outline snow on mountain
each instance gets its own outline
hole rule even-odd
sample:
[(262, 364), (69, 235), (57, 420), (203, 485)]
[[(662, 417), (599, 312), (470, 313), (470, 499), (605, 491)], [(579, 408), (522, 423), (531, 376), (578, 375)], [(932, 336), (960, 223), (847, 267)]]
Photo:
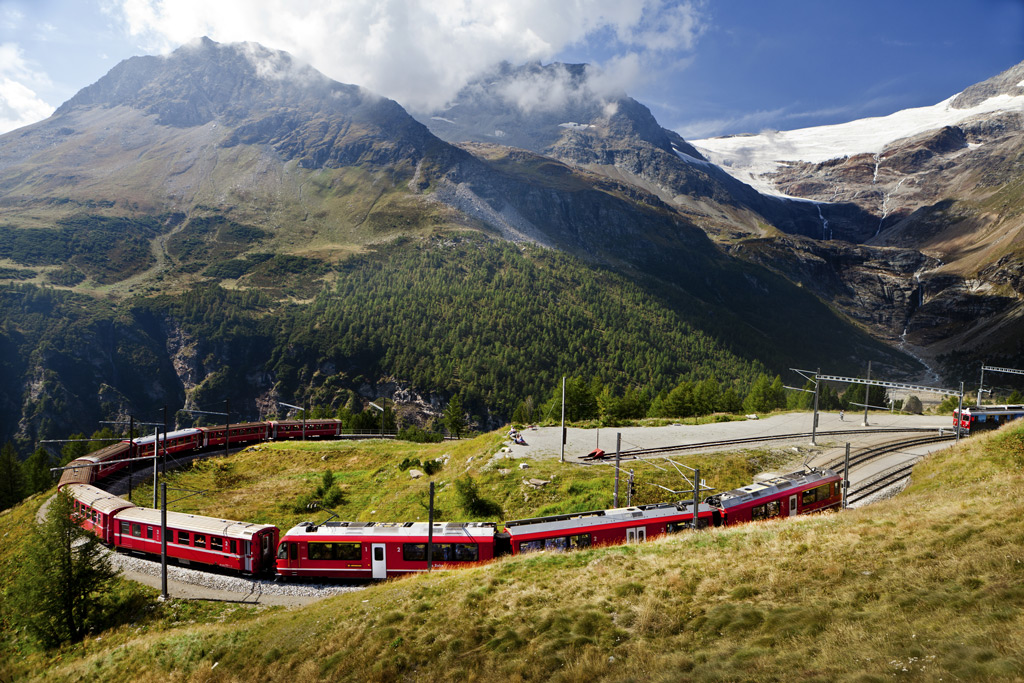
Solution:
[(707, 158), (738, 179), (767, 194), (783, 196), (766, 175), (774, 172), (786, 161), (817, 163), (861, 153), (878, 154), (891, 142), (947, 126), (956, 125), (973, 116), (1003, 111), (1024, 112), (1024, 95), (1013, 96), (1001, 94), (989, 98), (970, 108), (956, 108), (952, 106), (955, 96), (932, 106), (902, 110), (887, 116), (862, 119), (840, 124), (785, 131), (770, 131), (755, 135), (738, 135), (689, 141)]

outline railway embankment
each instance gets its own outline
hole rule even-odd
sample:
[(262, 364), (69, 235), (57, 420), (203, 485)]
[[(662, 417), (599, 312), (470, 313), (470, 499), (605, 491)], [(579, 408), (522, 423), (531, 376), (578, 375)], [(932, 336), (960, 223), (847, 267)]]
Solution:
[[(284, 680), (516, 679), (523, 680), (849, 680), (1015, 680), (1024, 675), (1024, 504), (1012, 492), (1024, 486), (1024, 426), (1011, 426), (935, 453), (917, 465), (910, 484), (900, 496), (857, 510), (679, 535), (644, 544), (510, 558), (484, 566), (388, 582), (289, 611), (256, 610), (232, 604), (189, 606), (188, 601), (154, 608), (197, 610), (190, 620), (137, 621), (106, 631), (62, 652), (36, 652), (12, 633), (3, 635), (9, 672), (31, 679), (129, 678), (135, 680)], [(9, 533), (29, 516), (19, 510), (0, 517), (0, 563), (12, 571)]]

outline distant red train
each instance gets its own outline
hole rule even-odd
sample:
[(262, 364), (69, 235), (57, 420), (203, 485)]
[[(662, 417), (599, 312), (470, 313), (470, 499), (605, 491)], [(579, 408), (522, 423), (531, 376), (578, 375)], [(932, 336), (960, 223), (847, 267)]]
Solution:
[(993, 405), (989, 406), (973, 406), (963, 408), (962, 413), (954, 408), (954, 427), (959, 426), (962, 432), (969, 434), (981, 431), (995, 429), (1010, 421), (1024, 416), (1024, 405)]
[[(230, 446), (239, 446), (269, 440), (337, 438), (343, 434), (343, 423), (335, 418), (303, 421), (277, 421), (255, 422), (178, 430), (159, 436), (159, 451), (171, 454), (195, 451), (225, 445), (225, 430)], [(72, 468), (64, 471), (60, 481), (61, 486), (68, 483), (90, 483), (101, 480), (128, 465), (130, 460), (152, 459), (157, 441), (156, 435), (149, 435), (113, 444), (70, 462), (68, 466)]]

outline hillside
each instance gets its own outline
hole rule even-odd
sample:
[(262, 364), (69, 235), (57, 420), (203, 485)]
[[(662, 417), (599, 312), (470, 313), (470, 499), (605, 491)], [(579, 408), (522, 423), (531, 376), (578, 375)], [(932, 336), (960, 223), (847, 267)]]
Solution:
[[(0, 344), (13, 352), (1, 369), (0, 439), (17, 438), (25, 450), (37, 439), (93, 431), (98, 420), (231, 402), (240, 420), (274, 413), (278, 401), (314, 400), (335, 411), (355, 392), (363, 402), (406, 388), (436, 407), (457, 393), (484, 425), (497, 426), (520, 400), (547, 394), (562, 374), (596, 378), (618, 390), (636, 386), (655, 393), (686, 378), (714, 378), (744, 387), (757, 372), (815, 365), (853, 373), (869, 358), (899, 374), (919, 368), (913, 359), (874, 340), (816, 296), (773, 270), (731, 256), (709, 239), (696, 214), (682, 212), (646, 186), (519, 149), (480, 143), (452, 145), (435, 136), (396, 103), (354, 86), (334, 82), (284, 54), (251, 44), (222, 45), (204, 38), (163, 57), (132, 57), (64, 104), (47, 120), (0, 137), (0, 280), (5, 280)], [(653, 155), (657, 126), (638, 104), (615, 126)], [(664, 134), (656, 153), (679, 160)]]
[[(7, 662), (10, 672), (48, 680), (70, 680), (83, 676), (161, 680), (174, 671), (185, 680), (393, 680), (400, 677), (544, 680), (779, 680), (864, 681), (906, 677), (923, 680), (1008, 680), (1024, 676), (1020, 545), (1024, 538), (1024, 513), (1004, 492), (1020, 488), (1024, 455), (1024, 429), (1013, 425), (931, 456), (916, 468), (911, 486), (896, 498), (853, 511), (681, 535), (639, 545), (503, 559), (488, 566), (393, 581), (292, 611), (200, 608), (178, 603), (61, 652), (47, 655), (26, 650)], [(0, 524), (9, 525), (30, 503), (0, 518)], [(181, 624), (184, 609), (196, 623)]]

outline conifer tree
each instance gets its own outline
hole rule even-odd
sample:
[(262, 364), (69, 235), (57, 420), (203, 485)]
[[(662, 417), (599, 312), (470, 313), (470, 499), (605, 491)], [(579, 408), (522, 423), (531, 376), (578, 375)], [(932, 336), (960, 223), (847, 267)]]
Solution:
[(78, 527), (71, 496), (59, 491), (50, 502), (44, 523), (29, 530), (32, 537), (8, 597), (11, 601), (15, 618), (47, 647), (53, 647), (65, 642), (76, 642), (82, 639), (101, 613), (103, 595), (116, 574), (96, 537)]
[(18, 460), (16, 450), (12, 442), (7, 442), (0, 451), (0, 510), (6, 509), (16, 504), (25, 497), (24, 480), (22, 465)]

